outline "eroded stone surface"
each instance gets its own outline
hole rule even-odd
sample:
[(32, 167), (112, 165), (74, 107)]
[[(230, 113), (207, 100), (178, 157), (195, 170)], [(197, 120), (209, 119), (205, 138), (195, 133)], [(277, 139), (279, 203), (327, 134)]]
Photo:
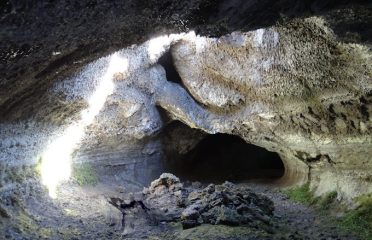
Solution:
[[(235, 226), (242, 225), (262, 229), (269, 229), (273, 225), (271, 219), (273, 216), (274, 207), (273, 202), (264, 196), (255, 193), (248, 188), (239, 187), (229, 182), (219, 185), (210, 184), (206, 188), (191, 186), (184, 186), (177, 177), (172, 174), (167, 173), (163, 173), (160, 178), (153, 181), (149, 187), (143, 190), (143, 197), (134, 201), (132, 199), (131, 203), (140, 202), (144, 204), (146, 213), (139, 214), (136, 218), (149, 217), (161, 222), (181, 222), (183, 229), (193, 228), (202, 224), (223, 225)], [(131, 211), (138, 208), (134, 203), (132, 207), (121, 208), (120, 204), (116, 206), (123, 211)], [(128, 222), (124, 213), (124, 222)], [(137, 221), (135, 218), (131, 221)]]
[[(301, 173), (298, 182), (306, 175), (306, 165), (297, 161), (299, 160), (310, 166), (310, 180), (319, 195), (337, 188), (346, 199), (371, 190), (370, 184), (363, 180), (371, 169), (371, 163), (368, 158), (371, 141), (371, 122), (370, 113), (372, 82), (371, 54), (369, 48), (361, 45), (339, 43), (332, 32), (320, 18), (310, 18), (303, 21), (293, 21), (288, 24), (246, 33), (234, 33), (219, 39), (197, 37), (180, 41), (172, 47), (172, 53), (178, 70), (185, 86), (197, 101), (205, 105), (209, 111), (203, 122), (208, 122), (213, 131), (238, 134), (248, 141), (280, 153), (287, 165), (288, 180), (296, 178), (290, 171), (296, 169)], [(349, 180), (340, 182), (341, 178)]]

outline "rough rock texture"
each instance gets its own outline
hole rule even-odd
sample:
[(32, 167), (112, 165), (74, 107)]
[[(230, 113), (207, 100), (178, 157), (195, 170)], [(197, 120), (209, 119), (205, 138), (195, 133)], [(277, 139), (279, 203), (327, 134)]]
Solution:
[[(195, 136), (184, 134), (185, 145), (167, 144), (172, 151), (182, 152), (195, 146), (201, 129), (205, 134), (224, 133), (238, 135), (246, 141), (279, 153), (287, 170), (279, 183), (287, 185), (309, 182), (318, 195), (337, 189), (339, 198), (348, 201), (357, 195), (372, 192), (371, 131), (372, 94), (371, 35), (371, 3), (350, 4), (346, 1), (253, 1), (122, 1), (110, 4), (84, 1), (46, 1), (42, 3), (15, 1), (3, 1), (0, 5), (1, 60), (0, 71), (0, 216), (7, 218), (17, 213), (19, 209), (32, 209), (32, 204), (19, 206), (14, 199), (19, 198), (27, 199), (33, 195), (38, 179), (28, 172), (38, 161), (47, 147), (78, 123), (85, 123), (78, 132), (82, 134), (71, 149), (74, 162), (88, 162), (95, 166), (103, 183), (128, 184), (137, 189), (147, 184), (162, 171), (165, 157), (163, 150), (167, 142), (160, 133), (170, 121), (177, 120), (195, 129)], [(178, 84), (167, 80), (165, 71), (157, 60), (169, 50), (182, 83)], [(156, 35), (188, 31), (195, 30), (203, 36), (193, 34), (166, 36), (144, 42)], [(307, 14), (320, 16), (306, 18), (300, 17)], [(103, 108), (84, 111), (96, 105)], [(230, 34), (214, 38), (203, 35), (220, 35)], [(104, 100), (97, 103), (94, 99)], [(97, 89), (103, 91), (97, 95)]]
[[(111, 159), (112, 165), (120, 165), (125, 154), (132, 152), (133, 158), (146, 159), (153, 165), (162, 158), (161, 147), (157, 139), (135, 142), (159, 132), (164, 125), (156, 105), (166, 110), (172, 118), (210, 133), (225, 132), (242, 136), (245, 140), (281, 153), (287, 167), (286, 181), (299, 183), (307, 180), (309, 165), (313, 173), (311, 179), (319, 194), (337, 188), (346, 195), (353, 196), (370, 189), (363, 179), (370, 179), (368, 162), (370, 138), (370, 88), (371, 69), (369, 49), (370, 44), (371, 4), (363, 1), (351, 5), (346, 1), (329, 2), (277, 1), (200, 1), (181, 3), (177, 1), (128, 1), (110, 4), (87, 1), (67, 2), (22, 3), (17, 1), (6, 1), (1, 4), (1, 34), (1, 109), (1, 165), (20, 165), (37, 163), (39, 153), (72, 123), (80, 120), (80, 114), (89, 104), (90, 98), (109, 65), (110, 55), (83, 67), (87, 62), (125, 46), (143, 41), (151, 35), (195, 29), (198, 33), (214, 35), (232, 31), (236, 29), (249, 30), (264, 26), (268, 27), (245, 33), (236, 32), (220, 38), (188, 37), (181, 41), (163, 41), (165, 50), (170, 47), (177, 70), (182, 79), (184, 87), (166, 82), (162, 68), (154, 64), (159, 56), (149, 56), (146, 49), (149, 43), (122, 51), (118, 55), (130, 57), (129, 65), (125, 75), (115, 75), (115, 93), (109, 97), (94, 124), (86, 127), (86, 134), (78, 147), (83, 151), (75, 153), (76, 159), (95, 161)], [(319, 13), (322, 18), (315, 18), (290, 20), (290, 17)], [(345, 183), (357, 182), (358, 188)], [(346, 44), (341, 41), (365, 44)], [(361, 167), (366, 170), (353, 171)], [(275, 27), (269, 27), (279, 20)]]
[(84, 65), (98, 58), (135, 43), (140, 43), (152, 37), (167, 33), (181, 32), (194, 30), (203, 35), (221, 35), (237, 30), (250, 30), (270, 26), (281, 20), (293, 17), (307, 15), (324, 15), (340, 38), (347, 41), (372, 44), (370, 27), (372, 22), (369, 12), (372, 5), (367, 1), (330, 1), (319, 0), (313, 1), (291, 0), (272, 1), (218, 0), (169, 1), (158, 0), (144, 1), (116, 1), (108, 3), (99, 1), (82, 0), (76, 1), (55, 1), (49, 0), (42, 3), (5, 0), (0, 5), (0, 28), (1, 33), (0, 54), (1, 91), (0, 96), (0, 104), (1, 118), (12, 119), (27, 118), (35, 114), (39, 108), (48, 103), (45, 99), (39, 104), (34, 103), (34, 108), (27, 107), (28, 103), (37, 101), (53, 83), (61, 80), (80, 70)]
[(183, 226), (185, 228), (193, 227), (202, 223), (217, 224), (223, 224), (235, 226), (245, 224), (259, 228), (263, 224), (270, 225), (270, 217), (272, 214), (274, 209), (273, 204), (270, 200), (262, 196), (257, 195), (248, 189), (240, 188), (235, 187), (232, 183), (226, 182), (222, 185), (218, 185), (216, 186), (212, 184), (200, 191), (190, 193), (188, 197), (190, 204), (182, 213), (181, 217)]
[(127, 239), (155, 238), (166, 239), (302, 239), (358, 239), (351, 235), (341, 233), (317, 216), (309, 209), (294, 203), (290, 203), (283, 194), (266, 187), (255, 184), (251, 185), (243, 184), (237, 185), (227, 182), (220, 185), (182, 182), (175, 176), (168, 173), (164, 173), (141, 192), (125, 194), (120, 198), (111, 198), (111, 203), (123, 213), (122, 226), (121, 230)]
[[(124, 62), (111, 77), (114, 85), (113, 93), (105, 99), (103, 107), (92, 123), (85, 127), (85, 135), (79, 144), (81, 151), (76, 153), (77, 158), (84, 159), (84, 154), (89, 161), (107, 160), (106, 152), (112, 153), (111, 160), (115, 166), (115, 151), (120, 162), (122, 154), (119, 149), (136, 139), (142, 139), (158, 132), (165, 126), (155, 105), (165, 109), (172, 119), (177, 119), (194, 128), (199, 128), (209, 133), (219, 132), (237, 134), (247, 141), (277, 152), (283, 157), (287, 171), (282, 181), (301, 183), (307, 180), (309, 165), (314, 175), (309, 176), (319, 193), (337, 189), (346, 196), (351, 197), (371, 190), (368, 181), (362, 181), (370, 178), (370, 161), (368, 161), (371, 129), (370, 113), (371, 91), (371, 56), (368, 48), (361, 45), (339, 43), (320, 17), (303, 20), (295, 20), (269, 28), (245, 33), (233, 33), (218, 39), (201, 37), (191, 34), (157, 38), (137, 47), (128, 48), (92, 63), (75, 76), (54, 84), (36, 104), (42, 104), (47, 98), (49, 104), (58, 103), (55, 108), (41, 108), (33, 118), (15, 123), (4, 123), (2, 129), (4, 140), (1, 146), (5, 163), (16, 165), (23, 163), (36, 162), (39, 153), (53, 140), (51, 136), (59, 136), (71, 123), (80, 119), (79, 113), (92, 104), (95, 91), (106, 87), (105, 77), (114, 57), (122, 58)], [(184, 86), (167, 81), (164, 69), (155, 62), (170, 47), (175, 65), (182, 79)], [(160, 146), (153, 143), (149, 149), (141, 151), (150, 155), (160, 151)], [(36, 129), (40, 137), (31, 137)], [(13, 137), (19, 132), (19, 142)], [(353, 182), (358, 183), (358, 188), (351, 186)], [(65, 112), (66, 106), (72, 112)], [(6, 159), (15, 159), (9, 163)], [(359, 166), (361, 170), (353, 171)]]
[[(267, 29), (261, 29), (244, 34), (236, 33), (217, 39), (197, 37), (191, 41), (185, 40), (178, 43), (172, 48), (173, 58), (184, 85), (196, 100), (204, 105), (209, 110), (199, 127), (211, 132), (225, 132), (238, 134), (248, 141), (280, 153), (290, 172), (292, 164), (303, 165), (303, 177), (306, 171), (305, 163), (311, 167), (310, 179), (318, 194), (336, 189), (346, 196), (354, 196), (371, 190), (369, 181), (364, 180), (370, 178), (371, 164), (369, 160), (371, 139), (371, 122), (372, 66), (370, 49), (364, 46), (337, 42), (332, 32), (320, 18), (310, 18), (303, 21), (293, 21), (286, 25), (280, 25)], [(182, 120), (187, 123), (188, 112)], [(359, 166), (360, 171), (354, 171)]]
[[(2, 165), (18, 165), (35, 163), (44, 149), (75, 122), (83, 118), (84, 109), (95, 105), (96, 91), (108, 88), (113, 83), (113, 89), (103, 101), (103, 106), (84, 128), (84, 135), (76, 147), (79, 151), (74, 153), (76, 161), (87, 161), (115, 166), (132, 164), (133, 168), (126, 168), (129, 173), (138, 162), (147, 162), (154, 166), (161, 165), (162, 153), (161, 143), (155, 138), (146, 139), (161, 131), (165, 124), (156, 106), (165, 110), (171, 119), (179, 120), (194, 128), (198, 128), (208, 133), (227, 133), (239, 135), (247, 141), (277, 152), (282, 156), (286, 169), (282, 182), (301, 184), (306, 182), (309, 175), (312, 185), (319, 194), (337, 189), (347, 199), (371, 190), (369, 182), (371, 164), (369, 160), (371, 137), (371, 54), (367, 47), (356, 44), (346, 44), (338, 41), (322, 19), (313, 17), (303, 20), (299, 19), (286, 22), (270, 28), (243, 33), (236, 32), (218, 39), (197, 36), (193, 34), (165, 36), (123, 50), (89, 64), (80, 73), (53, 84), (41, 98), (35, 102), (35, 107), (47, 103), (49, 107), (39, 109), (37, 114), (30, 118), (13, 123), (2, 123)], [(155, 62), (169, 49), (172, 53), (175, 66), (182, 80), (183, 86), (167, 81), (164, 69)], [(116, 73), (110, 73), (111, 66), (116, 58), (122, 59)], [(150, 174), (147, 180), (136, 179), (143, 185), (159, 173), (160, 169)], [(130, 152), (134, 153), (128, 158), (122, 158)], [(20, 107), (19, 114), (26, 113)]]
[(204, 188), (196, 188), (192, 186), (185, 187), (175, 175), (167, 173), (163, 173), (160, 178), (152, 182), (149, 188), (143, 189), (145, 206), (149, 209), (149, 214), (155, 214), (156, 221), (180, 221), (184, 229), (195, 227), (202, 224), (218, 224), (234, 226), (243, 225), (251, 227), (264, 229), (272, 226), (271, 219), (273, 216), (274, 207), (272, 201), (265, 197), (254, 193), (250, 189), (242, 187), (238, 187), (229, 182), (219, 185), (211, 184)]

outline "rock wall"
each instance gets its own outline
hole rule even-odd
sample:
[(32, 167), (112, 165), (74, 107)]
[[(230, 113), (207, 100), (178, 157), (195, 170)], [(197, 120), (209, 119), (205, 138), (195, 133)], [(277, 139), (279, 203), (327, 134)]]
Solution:
[(372, 76), (371, 53), (369, 48), (361, 45), (338, 42), (333, 33), (321, 18), (310, 18), (303, 21), (292, 21), (286, 24), (245, 33), (233, 33), (218, 39), (212, 38), (196, 37), (191, 40), (182, 40), (171, 48), (176, 67), (185, 86), (196, 101), (201, 103), (208, 111), (208, 116), (203, 119), (202, 129), (206, 124), (211, 128), (206, 131), (234, 133), (241, 136), (247, 141), (280, 153), (287, 167), (287, 181), (301, 183), (307, 180), (307, 173), (309, 167), (309, 179), (317, 195), (337, 189), (345, 199), (371, 191), (371, 183), (364, 180), (370, 178), (371, 162), (368, 156), (371, 152), (371, 124)]

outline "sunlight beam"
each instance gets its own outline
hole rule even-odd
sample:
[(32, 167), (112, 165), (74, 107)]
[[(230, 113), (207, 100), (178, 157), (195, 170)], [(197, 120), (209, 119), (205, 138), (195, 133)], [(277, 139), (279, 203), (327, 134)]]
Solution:
[(94, 119), (102, 109), (108, 96), (112, 94), (114, 90), (113, 75), (117, 73), (121, 73), (125, 74), (128, 68), (128, 60), (119, 56), (116, 52), (111, 56), (107, 71), (100, 81), (97, 87), (91, 96), (88, 102), (88, 108), (81, 112), (81, 119), (76, 123), (69, 126), (60, 137), (56, 138), (46, 149), (41, 156), (42, 160), (41, 165), (41, 173), (42, 183), (47, 187), (51, 198), (57, 198), (57, 188), (60, 183), (69, 179), (71, 175), (71, 170), (72, 154), (73, 152), (81, 141), (85, 134), (85, 128), (93, 123)]

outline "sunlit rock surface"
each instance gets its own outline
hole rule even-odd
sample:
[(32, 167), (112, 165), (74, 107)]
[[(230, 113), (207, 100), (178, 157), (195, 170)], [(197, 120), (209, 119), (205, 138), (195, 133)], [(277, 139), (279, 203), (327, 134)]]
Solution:
[[(306, 178), (306, 168), (310, 168), (310, 180), (318, 194), (337, 189), (348, 198), (372, 190), (370, 182), (364, 180), (370, 178), (372, 164), (370, 160), (371, 148), (371, 127), (372, 61), (370, 49), (362, 45), (339, 43), (332, 32), (320, 18), (310, 18), (303, 21), (294, 21), (288, 24), (246, 33), (233, 33), (218, 39), (197, 37), (179, 42), (172, 47), (172, 53), (175, 60), (175, 64), (184, 85), (195, 99), (205, 106), (213, 117), (204, 118), (202, 129), (207, 121), (214, 131), (236, 133), (248, 141), (280, 153), (287, 165), (288, 181), (296, 181), (290, 170), (301, 171), (302, 178)], [(180, 118), (187, 123), (187, 118)]]

